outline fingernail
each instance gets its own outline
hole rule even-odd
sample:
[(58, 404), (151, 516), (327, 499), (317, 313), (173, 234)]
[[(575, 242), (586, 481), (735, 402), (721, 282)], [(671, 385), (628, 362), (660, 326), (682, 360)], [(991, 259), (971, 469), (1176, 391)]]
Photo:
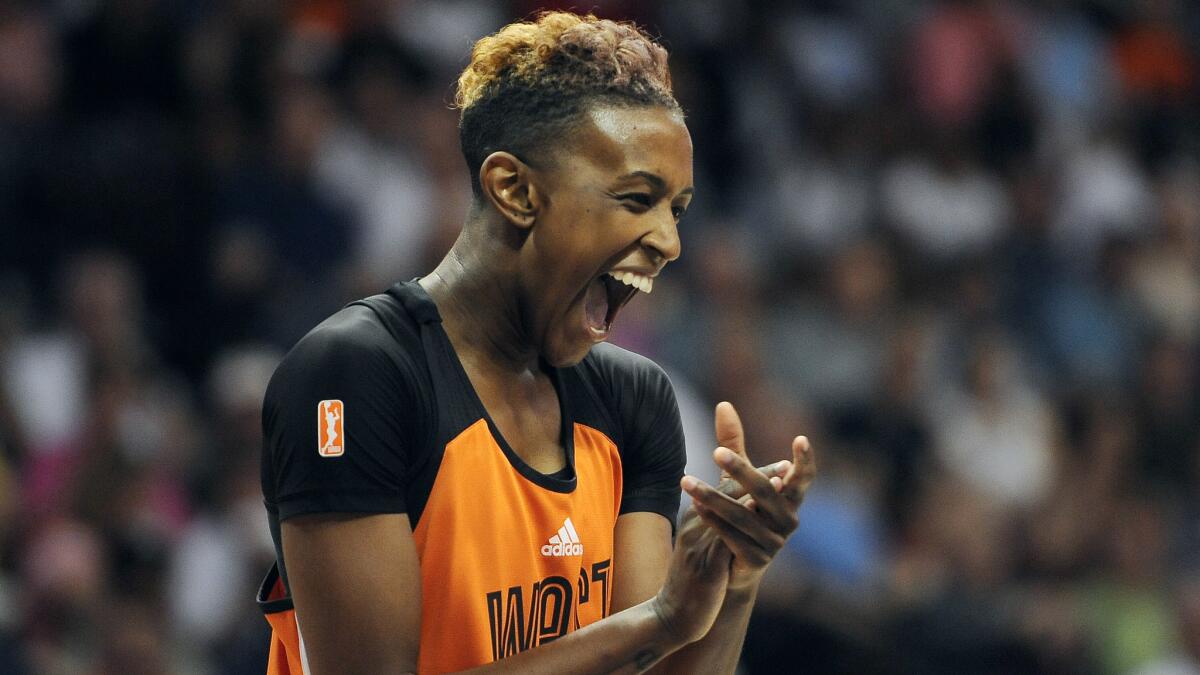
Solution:
[(733, 458), (733, 452), (725, 448), (721, 447), (716, 449), (715, 453), (715, 457), (718, 462), (722, 464), (726, 464), (731, 462)]
[(689, 476), (685, 476), (681, 482), (683, 489), (688, 491), (692, 490), (696, 487), (697, 483), (693, 477)]

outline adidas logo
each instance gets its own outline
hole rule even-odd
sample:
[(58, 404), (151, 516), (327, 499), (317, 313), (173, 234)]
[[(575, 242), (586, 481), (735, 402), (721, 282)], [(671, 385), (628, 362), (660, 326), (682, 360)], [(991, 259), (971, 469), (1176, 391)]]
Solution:
[(583, 555), (583, 548), (579, 536), (568, 516), (557, 533), (549, 538), (549, 543), (541, 546), (541, 554), (544, 556), (563, 557)]

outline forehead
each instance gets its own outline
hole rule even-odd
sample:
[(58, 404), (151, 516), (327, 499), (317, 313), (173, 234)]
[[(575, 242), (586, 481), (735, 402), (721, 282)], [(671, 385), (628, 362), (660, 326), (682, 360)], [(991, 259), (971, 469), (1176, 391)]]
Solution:
[(692, 184), (692, 147), (690, 135), (679, 112), (660, 107), (618, 107), (600, 106), (588, 111), (579, 127), (574, 131), (572, 163), (581, 162), (601, 172), (622, 175), (637, 171), (647, 171), (661, 176), (676, 191)]

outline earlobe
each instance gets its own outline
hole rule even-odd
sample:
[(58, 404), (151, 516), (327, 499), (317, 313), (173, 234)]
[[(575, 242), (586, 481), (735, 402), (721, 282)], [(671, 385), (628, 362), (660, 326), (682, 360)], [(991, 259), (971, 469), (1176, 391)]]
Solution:
[(486, 158), (481, 165), (479, 177), (482, 190), (493, 207), (515, 226), (522, 228), (527, 228), (533, 225), (538, 207), (537, 191), (531, 182), (532, 169), (520, 159), (508, 152), (494, 152)]

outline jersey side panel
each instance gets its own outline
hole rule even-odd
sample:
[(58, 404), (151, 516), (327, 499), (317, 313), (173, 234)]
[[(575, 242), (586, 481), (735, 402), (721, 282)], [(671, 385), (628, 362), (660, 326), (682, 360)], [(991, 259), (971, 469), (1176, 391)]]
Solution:
[[(579, 628), (610, 615), (613, 580), (617, 572), (612, 556), (613, 537), (622, 497), (623, 469), (618, 448), (606, 434), (588, 426), (576, 423), (574, 427), (575, 461), (579, 481), (576, 497), (579, 504), (576, 510), (581, 512), (606, 514), (602, 531), (596, 534), (596, 539), (603, 538), (608, 546), (606, 556), (597, 562), (588, 570), (587, 579), (581, 582), (581, 593), (589, 596), (588, 602), (579, 602)], [(598, 598), (600, 602), (593, 601), (592, 597)]]
[[(619, 514), (624, 480), (620, 454), (617, 446), (606, 433), (585, 424), (574, 423), (575, 459), (576, 469), (580, 476), (612, 476), (612, 485), (602, 485), (599, 479), (585, 483), (581, 480), (578, 489), (582, 493), (579, 498), (586, 499), (590, 507), (601, 509), (611, 509), (614, 516), (613, 522), (615, 526), (615, 514)], [(610, 503), (603, 503), (607, 499)]]

